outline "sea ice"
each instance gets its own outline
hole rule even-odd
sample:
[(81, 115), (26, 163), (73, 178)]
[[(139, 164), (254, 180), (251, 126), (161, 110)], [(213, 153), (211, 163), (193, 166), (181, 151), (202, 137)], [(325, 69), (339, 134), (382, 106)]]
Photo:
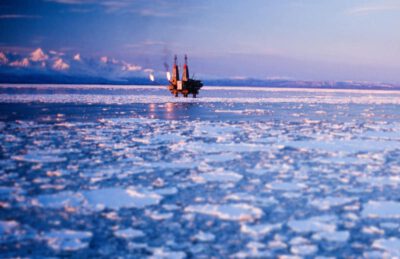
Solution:
[(316, 245), (308, 244), (302, 244), (304, 245), (300, 245), (292, 246), (290, 250), (293, 254), (305, 256), (314, 254), (318, 251), (318, 247)]
[(90, 209), (101, 210), (105, 208), (108, 208), (117, 210), (124, 207), (129, 208), (131, 207), (136, 208), (143, 208), (147, 206), (159, 204), (163, 197), (155, 193), (146, 191), (141, 191), (131, 188), (126, 189), (114, 188), (104, 188), (106, 189), (101, 189), (86, 191), (75, 193), (69, 191), (46, 195), (39, 195), (37, 199), (40, 205), (44, 207), (54, 208), (71, 207), (85, 207)]
[(368, 201), (365, 205), (364, 203), (364, 208), (362, 212), (362, 216), (364, 217), (375, 218), (400, 218), (400, 202), (392, 201)]
[(325, 216), (320, 216), (302, 220), (290, 220), (288, 221), (288, 225), (293, 231), (301, 233), (314, 232), (334, 232), (336, 229), (336, 224), (337, 218), (334, 216), (327, 215)]
[(96, 208), (105, 208), (118, 209), (124, 207), (143, 208), (147, 206), (154, 205), (158, 204), (162, 199), (162, 196), (158, 195), (158, 194), (146, 191), (139, 191), (135, 189), (131, 188), (126, 189), (114, 188), (109, 188), (105, 189), (101, 189), (84, 192), (84, 195), (88, 202), (91, 207)]
[(247, 204), (232, 204), (216, 205), (206, 204), (204, 205), (193, 205), (186, 207), (184, 211), (186, 212), (203, 214), (217, 217), (224, 220), (245, 221), (252, 221), (261, 217), (263, 213), (261, 209), (252, 206)]
[(315, 240), (324, 240), (332, 242), (345, 242), (349, 239), (350, 235), (351, 234), (347, 231), (336, 231), (332, 232), (320, 232), (316, 233), (311, 237)]
[(350, 203), (356, 200), (355, 198), (349, 197), (327, 197), (325, 198), (317, 198), (311, 201), (310, 204), (311, 205), (320, 209), (321, 210), (328, 210), (332, 207), (342, 206), (346, 204)]
[(186, 258), (186, 254), (185, 252), (177, 251), (171, 251), (161, 247), (162, 248), (153, 248), (153, 255), (148, 257), (150, 259), (182, 259)]
[(34, 163), (55, 163), (62, 162), (66, 161), (66, 158), (52, 155), (31, 154), (25, 154), (27, 155), (23, 155), (13, 156), (12, 158), (17, 161), (27, 162)]
[(0, 220), (0, 236), (4, 236), (12, 233), (17, 228), (20, 226), (18, 222), (13, 220), (6, 221)]
[(275, 230), (276, 230), (280, 229), (282, 224), (266, 224), (252, 225), (248, 225), (245, 224), (241, 225), (241, 232), (252, 236), (256, 238), (259, 238), (268, 234)]
[(302, 183), (288, 182), (273, 182), (266, 184), (266, 188), (277, 191), (298, 191), (303, 189), (307, 187), (306, 185)]
[(225, 171), (225, 170), (221, 168), (222, 169), (218, 169), (213, 172), (201, 173), (192, 177), (192, 181), (202, 183), (209, 182), (235, 182), (240, 181), (243, 177), (243, 176), (237, 173), (229, 171)]
[(385, 257), (399, 258), (400, 256), (400, 239), (393, 237), (392, 238), (386, 239), (379, 239), (374, 241), (372, 245), (373, 248), (379, 249), (385, 251)]
[(126, 229), (122, 229), (114, 231), (114, 234), (115, 236), (120, 238), (131, 239), (139, 237), (142, 237), (146, 235), (140, 230), (132, 229), (133, 228), (128, 228)]
[(78, 231), (65, 229), (63, 230), (53, 230), (49, 232), (42, 234), (42, 238), (47, 241), (48, 246), (54, 250), (73, 251), (83, 249), (87, 247), (92, 237), (92, 233), (85, 231)]
[(194, 239), (204, 242), (210, 242), (215, 240), (215, 235), (211, 233), (208, 233), (201, 231), (197, 233), (194, 237)]

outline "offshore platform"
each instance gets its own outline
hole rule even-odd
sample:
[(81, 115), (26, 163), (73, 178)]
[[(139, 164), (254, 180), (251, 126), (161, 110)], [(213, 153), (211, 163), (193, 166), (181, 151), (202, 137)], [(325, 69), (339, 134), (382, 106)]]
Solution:
[(170, 85), (168, 87), (169, 91), (176, 97), (178, 97), (181, 93), (184, 97), (188, 97), (189, 93), (193, 95), (193, 98), (197, 98), (196, 97), (203, 84), (200, 80), (195, 80), (190, 78), (189, 76), (188, 59), (186, 54), (185, 57), (185, 62), (183, 67), (183, 71), (182, 80), (179, 80), (179, 71), (177, 63), (177, 57), (175, 54), (174, 61), (172, 72), (172, 77), (169, 81)]

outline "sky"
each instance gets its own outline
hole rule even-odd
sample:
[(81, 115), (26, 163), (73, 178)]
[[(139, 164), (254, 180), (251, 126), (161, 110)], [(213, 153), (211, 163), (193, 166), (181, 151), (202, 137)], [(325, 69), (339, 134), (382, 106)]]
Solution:
[(0, 51), (28, 53), (38, 48), (48, 51), (52, 50), (74, 55), (79, 53), (81, 57), (95, 57), (108, 56), (144, 67), (162, 71), (165, 60), (171, 63), (173, 55), (177, 54), (182, 63), (184, 54), (188, 54), (192, 72), (205, 77), (277, 79), (310, 80), (347, 80), (393, 82), (400, 83), (400, 1), (396, 0), (207, 0), (200, 1), (188, 0), (51, 0), (0, 0)]

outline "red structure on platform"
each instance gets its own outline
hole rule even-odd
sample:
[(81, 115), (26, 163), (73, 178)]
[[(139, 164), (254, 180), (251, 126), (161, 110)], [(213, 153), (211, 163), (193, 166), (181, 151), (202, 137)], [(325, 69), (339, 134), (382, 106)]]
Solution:
[(182, 80), (179, 80), (179, 69), (177, 63), (177, 57), (175, 54), (174, 61), (172, 72), (172, 78), (169, 80), (170, 84), (168, 88), (172, 94), (176, 97), (178, 97), (180, 93), (181, 94), (185, 97), (186, 97), (190, 94), (192, 94), (195, 99), (197, 95), (203, 84), (200, 80), (196, 80), (192, 79), (189, 77), (189, 73), (188, 60), (187, 55), (185, 55), (185, 62), (183, 67), (183, 71)]

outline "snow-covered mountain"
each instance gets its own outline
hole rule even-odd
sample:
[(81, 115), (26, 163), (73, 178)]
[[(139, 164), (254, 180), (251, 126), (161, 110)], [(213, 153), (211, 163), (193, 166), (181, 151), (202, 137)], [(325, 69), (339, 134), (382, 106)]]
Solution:
[(4, 52), (0, 52), (0, 72), (1, 76), (0, 81), (4, 81), (13, 77), (19, 77), (21, 80), (15, 79), (10, 81), (23, 81), (23, 78), (30, 77), (40, 77), (47, 78), (50, 76), (53, 78), (59, 77), (99, 78), (106, 80), (117, 81), (123, 81), (127, 78), (148, 78), (149, 74), (155, 72), (151, 69), (146, 69), (139, 65), (116, 59), (104, 56), (102, 57), (86, 57), (78, 53), (72, 55), (61, 52), (53, 51), (45, 51), (41, 47), (29, 53), (24, 55), (18, 53)]

